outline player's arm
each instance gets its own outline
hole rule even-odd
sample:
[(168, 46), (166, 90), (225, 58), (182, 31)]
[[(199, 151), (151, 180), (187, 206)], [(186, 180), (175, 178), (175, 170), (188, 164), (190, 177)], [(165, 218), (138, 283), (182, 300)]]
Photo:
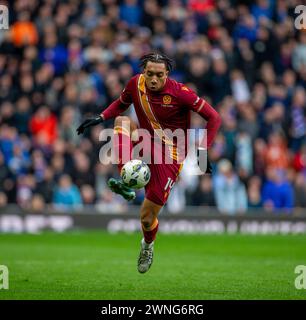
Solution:
[[(197, 113), (207, 121), (206, 129), (207, 131), (207, 136), (206, 145), (203, 145), (203, 140), (201, 144), (201, 149), (207, 150), (210, 148), (219, 129), (221, 124), (221, 118), (217, 111), (206, 101), (196, 95), (194, 91), (184, 86), (183, 86), (181, 90), (181, 102), (191, 110)], [(212, 172), (210, 163), (207, 157), (207, 174)], [(199, 156), (199, 149), (198, 151), (198, 158)]]
[(96, 125), (103, 122), (103, 121), (114, 118), (119, 115), (126, 111), (132, 102), (132, 92), (131, 94), (132, 86), (132, 79), (131, 79), (121, 94), (119, 98), (114, 101), (100, 114), (95, 116), (95, 117), (87, 119), (77, 128), (77, 132), (78, 134), (82, 134), (86, 128)]

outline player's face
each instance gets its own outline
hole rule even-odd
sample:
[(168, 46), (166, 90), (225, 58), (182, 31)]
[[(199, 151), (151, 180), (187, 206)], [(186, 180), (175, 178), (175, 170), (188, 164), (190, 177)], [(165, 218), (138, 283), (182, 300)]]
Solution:
[(163, 63), (156, 63), (149, 61), (147, 63), (143, 73), (145, 78), (146, 85), (149, 89), (153, 91), (157, 91), (161, 90), (164, 86), (169, 73), (166, 68), (166, 65)]

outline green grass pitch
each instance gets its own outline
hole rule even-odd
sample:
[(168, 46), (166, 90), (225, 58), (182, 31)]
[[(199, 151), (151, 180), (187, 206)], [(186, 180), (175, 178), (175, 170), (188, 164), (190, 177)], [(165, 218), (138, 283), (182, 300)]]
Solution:
[(136, 266), (141, 234), (109, 234), (105, 232), (85, 232), (45, 233), (38, 235), (28, 235), (0, 234), (0, 265), (6, 265), (9, 269), (9, 290), (0, 290), (0, 299), (137, 299), (283, 299), (306, 299), (306, 290), (297, 290), (294, 285), (295, 275), (294, 270), (297, 265), (306, 265), (306, 235), (270, 236), (224, 235), (167, 235), (159, 234), (155, 245), (154, 262), (148, 273), (139, 275)]

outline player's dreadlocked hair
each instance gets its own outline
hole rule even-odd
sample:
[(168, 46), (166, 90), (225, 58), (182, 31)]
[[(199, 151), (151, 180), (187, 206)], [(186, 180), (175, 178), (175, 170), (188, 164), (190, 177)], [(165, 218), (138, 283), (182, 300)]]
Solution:
[(156, 53), (148, 53), (150, 54), (143, 55), (140, 60), (141, 62), (139, 66), (143, 68), (145, 68), (147, 63), (149, 61), (157, 63), (164, 63), (166, 67), (167, 71), (169, 71), (170, 72), (173, 68), (173, 61), (165, 55), (164, 54)]

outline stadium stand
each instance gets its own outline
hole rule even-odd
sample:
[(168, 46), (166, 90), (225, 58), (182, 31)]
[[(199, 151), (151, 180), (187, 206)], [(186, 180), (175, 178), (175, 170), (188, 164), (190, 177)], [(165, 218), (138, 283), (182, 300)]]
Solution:
[[(107, 189), (106, 182), (109, 177), (118, 175), (116, 166), (100, 164), (98, 156), (102, 144), (99, 140), (100, 127), (93, 128), (82, 137), (76, 135), (75, 129), (83, 118), (100, 112), (118, 96), (129, 78), (140, 71), (138, 64), (140, 56), (151, 51), (162, 51), (175, 61), (175, 69), (171, 76), (189, 86), (213, 105), (222, 117), (222, 127), (209, 153), (216, 173), (212, 178), (208, 176), (188, 178), (184, 171), (169, 199), (168, 211), (181, 212), (188, 206), (216, 206), (221, 212), (232, 214), (254, 208), (264, 209), (272, 212), (281, 210), (290, 213), (294, 207), (306, 207), (306, 33), (294, 28), (294, 9), (299, 1), (271, 0), (244, 1), (234, 0), (127, 0), (123, 1), (107, 0), (25, 1), (0, 1), (10, 8), (10, 29), (0, 33), (0, 207), (13, 202), (26, 209), (52, 207), (72, 211), (85, 205), (93, 205), (109, 212), (127, 210), (127, 204)], [(205, 122), (194, 113), (192, 120), (193, 128), (204, 128)], [(144, 196), (140, 190), (133, 204), (139, 204)], [(112, 121), (107, 121), (104, 127), (112, 127)], [(188, 163), (183, 170), (188, 171)]]

